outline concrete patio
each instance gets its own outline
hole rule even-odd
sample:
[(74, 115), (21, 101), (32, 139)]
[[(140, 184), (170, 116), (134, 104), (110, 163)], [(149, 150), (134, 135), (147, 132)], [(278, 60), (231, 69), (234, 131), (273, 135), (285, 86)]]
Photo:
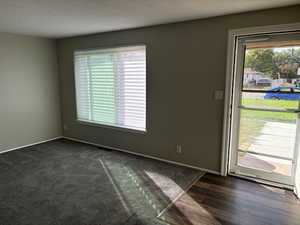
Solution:
[[(260, 133), (249, 146), (248, 151), (288, 158), (293, 158), (295, 140), (296, 128), (296, 124), (287, 123), (279, 122), (266, 122)], [(289, 176), (291, 175), (292, 163), (291, 161), (287, 160), (264, 156), (254, 154), (244, 153), (240, 153), (239, 156), (239, 164), (243, 166), (265, 170), (271, 172), (275, 172), (280, 174)]]

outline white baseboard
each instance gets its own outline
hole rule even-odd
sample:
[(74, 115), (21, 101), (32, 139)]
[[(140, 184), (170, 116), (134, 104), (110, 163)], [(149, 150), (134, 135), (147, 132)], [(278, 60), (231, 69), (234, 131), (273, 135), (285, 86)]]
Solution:
[(13, 151), (16, 150), (23, 148), (24, 148), (40, 144), (55, 140), (59, 139), (64, 138), (63, 136), (60, 136), (53, 138), (38, 142), (33, 143), (26, 145), (21, 146), (14, 148), (1, 151), (0, 150), (0, 154), (7, 152)]
[(173, 164), (187, 167), (191, 168), (218, 175), (221, 173), (216, 171), (198, 167), (182, 163), (164, 159), (157, 157), (135, 152), (128, 150), (123, 149), (109, 146), (98, 144), (86, 141), (80, 139), (63, 136), (59, 136), (54, 138), (38, 142), (33, 143), (26, 145), (21, 146), (14, 148), (1, 151), (0, 154), (7, 152), (16, 150), (40, 144), (59, 139), (64, 138), (70, 140), (87, 144), (92, 145), (98, 147), (110, 149), (118, 151), (125, 152), (131, 154), (140, 156), (157, 160)]
[(131, 154), (140, 156), (157, 160), (173, 164), (191, 168), (214, 174), (219, 175), (220, 175), (220, 172), (219, 172), (212, 170), (207, 169), (194, 166), (193, 166), (186, 164), (169, 160), (164, 159), (153, 156), (148, 155), (140, 153), (137, 153), (132, 151), (114, 147), (98, 144), (86, 141), (80, 139), (63, 136), (63, 138), (70, 140), (87, 144), (92, 145), (98, 147), (110, 149), (118, 151), (125, 152)]

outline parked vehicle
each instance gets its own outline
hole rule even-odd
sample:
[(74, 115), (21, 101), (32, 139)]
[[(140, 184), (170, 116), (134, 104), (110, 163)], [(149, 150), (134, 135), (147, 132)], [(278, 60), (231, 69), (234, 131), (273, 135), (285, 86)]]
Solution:
[(256, 86), (265, 87), (271, 86), (272, 82), (272, 80), (267, 78), (260, 78), (262, 79), (258, 79), (256, 82)]
[(267, 91), (272, 91), (274, 92), (265, 94), (264, 99), (268, 99), (289, 100), (299, 100), (300, 96), (300, 88), (298, 87), (277, 87), (270, 89)]

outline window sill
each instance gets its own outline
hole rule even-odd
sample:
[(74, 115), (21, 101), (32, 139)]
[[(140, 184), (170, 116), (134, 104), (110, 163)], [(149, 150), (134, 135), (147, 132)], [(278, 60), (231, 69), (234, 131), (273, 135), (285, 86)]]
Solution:
[(112, 129), (125, 132), (135, 133), (142, 134), (146, 134), (147, 132), (147, 130), (143, 131), (144, 130), (138, 130), (130, 128), (124, 127), (115, 126), (111, 125), (107, 125), (94, 122), (83, 120), (81, 120), (77, 119), (77, 122), (84, 125), (94, 126), (104, 128)]

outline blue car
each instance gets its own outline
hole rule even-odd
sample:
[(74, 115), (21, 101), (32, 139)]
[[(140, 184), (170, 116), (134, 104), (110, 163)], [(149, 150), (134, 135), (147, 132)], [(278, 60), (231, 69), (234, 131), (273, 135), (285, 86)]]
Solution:
[(300, 88), (298, 87), (278, 87), (270, 89), (267, 91), (273, 91), (273, 93), (269, 93), (265, 94), (264, 99), (270, 99), (287, 100), (299, 100), (300, 94)]

